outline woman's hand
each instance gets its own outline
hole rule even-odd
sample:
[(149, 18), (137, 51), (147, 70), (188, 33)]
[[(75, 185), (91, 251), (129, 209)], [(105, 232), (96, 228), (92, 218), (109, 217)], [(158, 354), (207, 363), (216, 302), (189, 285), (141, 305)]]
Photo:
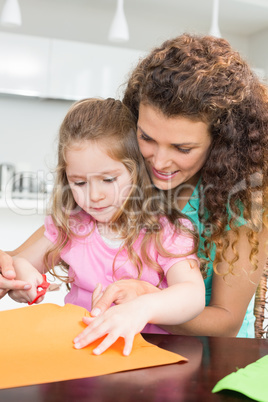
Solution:
[(103, 291), (101, 284), (98, 284), (93, 293), (92, 298), (92, 308), (91, 315), (94, 317), (98, 316), (100, 313), (104, 313), (113, 303), (117, 305), (120, 304), (126, 303), (144, 294), (154, 293), (160, 291), (160, 289), (147, 282), (133, 279), (126, 280), (120, 280), (110, 285)]
[(27, 282), (20, 280), (16, 280), (16, 275), (15, 270), (13, 264), (13, 260), (11, 256), (4, 252), (0, 250), (0, 299), (6, 295), (9, 291), (10, 290), (28, 290), (31, 288), (31, 284)]
[(132, 349), (134, 337), (137, 333), (141, 332), (148, 321), (148, 316), (144, 307), (140, 304), (138, 298), (132, 301), (121, 305), (113, 306), (102, 314), (95, 318), (93, 317), (84, 317), (83, 322), (89, 326), (86, 329), (74, 339), (74, 347), (78, 349), (82, 348), (102, 337), (107, 335), (103, 341), (92, 352), (97, 355), (101, 354), (113, 344), (114, 344), (119, 337), (123, 337), (125, 340), (125, 345), (122, 353), (126, 356), (129, 355)]
[[(27, 280), (31, 284), (31, 288), (27, 291), (28, 290), (10, 290), (9, 295), (12, 299), (18, 302), (23, 303), (32, 302), (36, 298), (37, 294), (37, 288), (43, 283), (43, 278), (40, 272), (28, 261), (24, 258), (20, 257), (16, 257), (18, 258), (14, 258), (13, 262), (17, 279)], [(40, 303), (44, 298), (42, 295), (35, 303)]]

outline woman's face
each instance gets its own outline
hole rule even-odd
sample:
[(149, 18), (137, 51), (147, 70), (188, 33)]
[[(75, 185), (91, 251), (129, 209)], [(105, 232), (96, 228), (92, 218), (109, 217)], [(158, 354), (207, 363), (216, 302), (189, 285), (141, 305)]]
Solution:
[(194, 121), (181, 116), (168, 118), (162, 114), (159, 110), (148, 105), (141, 104), (139, 110), (139, 115), (137, 132), (137, 136), (140, 149), (149, 170), (152, 181), (157, 188), (164, 190), (172, 189), (183, 183), (195, 186), (198, 180), (200, 174), (200, 170), (206, 161), (211, 142), (211, 137), (207, 124), (201, 121)]

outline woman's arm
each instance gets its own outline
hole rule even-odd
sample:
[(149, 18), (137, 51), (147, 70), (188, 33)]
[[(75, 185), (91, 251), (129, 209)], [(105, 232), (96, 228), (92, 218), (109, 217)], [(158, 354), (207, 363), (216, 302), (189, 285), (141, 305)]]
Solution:
[(178, 324), (188, 320), (199, 314), (203, 309), (205, 305), (205, 289), (203, 279), (197, 264), (196, 260), (185, 260), (175, 263), (169, 270), (167, 274), (167, 279), (169, 287), (160, 292), (142, 295), (129, 302), (112, 307), (102, 314), (95, 318), (85, 316), (84, 321), (88, 326), (80, 335), (75, 338), (75, 347), (79, 349), (88, 345), (103, 336), (108, 334), (93, 352), (100, 355), (120, 337), (125, 339), (124, 355), (128, 355), (131, 351), (134, 338), (135, 335), (142, 330), (147, 323), (156, 324)]

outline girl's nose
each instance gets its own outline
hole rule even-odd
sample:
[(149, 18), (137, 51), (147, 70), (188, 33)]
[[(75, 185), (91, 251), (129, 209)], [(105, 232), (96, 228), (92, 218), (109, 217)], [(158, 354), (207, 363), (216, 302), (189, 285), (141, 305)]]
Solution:
[(153, 164), (153, 167), (157, 170), (162, 171), (170, 167), (172, 163), (171, 158), (170, 160), (169, 150), (166, 149), (162, 147), (157, 147), (155, 150), (152, 160)]
[(105, 198), (105, 195), (101, 188), (101, 186), (96, 183), (92, 183), (90, 187), (90, 198), (91, 202), (97, 203), (98, 202)]

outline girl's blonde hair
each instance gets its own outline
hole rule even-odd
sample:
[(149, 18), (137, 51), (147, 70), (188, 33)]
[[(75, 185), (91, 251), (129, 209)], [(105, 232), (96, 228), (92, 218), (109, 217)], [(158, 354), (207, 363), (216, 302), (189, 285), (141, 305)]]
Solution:
[[(58, 264), (60, 253), (73, 236), (77, 236), (71, 228), (70, 221), (74, 219), (79, 220), (79, 208), (75, 201), (66, 176), (66, 151), (75, 144), (87, 141), (92, 141), (100, 143), (110, 157), (124, 164), (131, 176), (132, 182), (132, 187), (127, 198), (112, 220), (111, 227), (119, 230), (124, 240), (123, 244), (117, 254), (124, 248), (127, 252), (129, 258), (137, 268), (137, 278), (141, 277), (143, 266), (143, 261), (159, 273), (159, 285), (164, 277), (163, 271), (159, 264), (151, 258), (148, 252), (148, 247), (152, 242), (161, 255), (174, 256), (163, 249), (161, 236), (162, 230), (160, 216), (166, 216), (175, 230), (184, 231), (194, 238), (194, 249), (184, 255), (188, 255), (197, 251), (197, 237), (193, 232), (181, 225), (179, 219), (185, 217), (178, 211), (169, 207), (164, 194), (152, 185), (142, 156), (139, 149), (136, 137), (136, 124), (133, 115), (121, 101), (112, 99), (98, 99), (90, 98), (75, 103), (69, 110), (60, 127), (58, 149), (58, 162), (56, 172), (56, 178), (52, 198), (51, 216), (58, 232), (57, 240), (52, 249), (49, 250), (45, 256), (46, 265), (53, 275), (66, 282), (70, 282), (70, 278), (57, 274), (53, 267)], [(141, 230), (145, 230), (141, 246), (141, 259), (132, 247), (137, 239)], [(59, 264), (65, 271), (69, 267), (61, 260)], [(115, 260), (113, 268), (115, 274)]]

